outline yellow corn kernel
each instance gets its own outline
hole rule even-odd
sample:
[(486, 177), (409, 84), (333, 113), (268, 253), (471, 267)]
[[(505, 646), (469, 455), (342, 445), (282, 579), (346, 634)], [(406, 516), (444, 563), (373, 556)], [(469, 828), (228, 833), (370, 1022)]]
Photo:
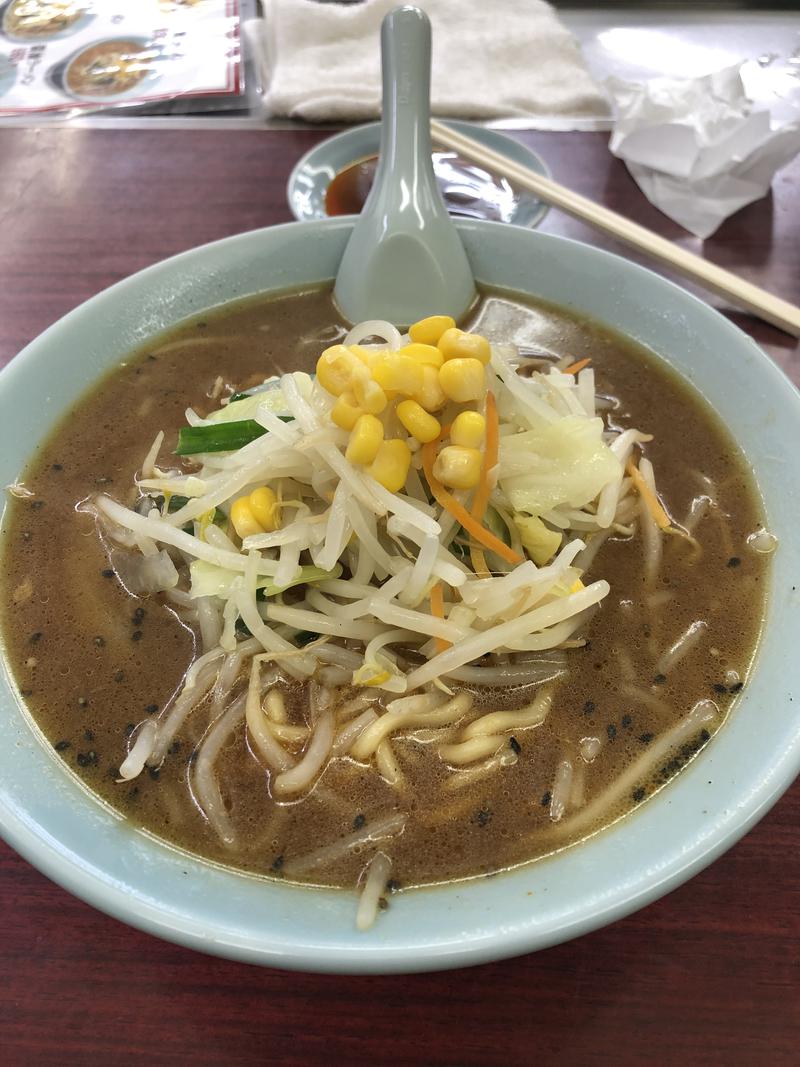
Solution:
[(479, 482), (482, 460), (482, 455), (479, 450), (455, 445), (451, 445), (442, 449), (436, 459), (433, 469), (434, 476), (444, 485), (457, 489), (469, 489), (475, 487)]
[(248, 497), (242, 497), (233, 502), (230, 512), (230, 519), (237, 534), (241, 539), (264, 532), (252, 511)]
[(353, 392), (346, 391), (339, 396), (331, 412), (331, 418), (334, 423), (341, 428), (348, 431), (352, 430), (359, 417), (366, 412), (357, 403)]
[(373, 379), (383, 389), (387, 391), (395, 391), (406, 396), (413, 396), (423, 385), (423, 368), (417, 361), (399, 353), (391, 353), (376, 361), (372, 370)]
[(423, 384), (421, 389), (415, 394), (414, 399), (428, 412), (438, 411), (446, 405), (447, 399), (439, 382), (439, 371), (431, 366), (423, 366)]
[(344, 345), (338, 344), (327, 348), (319, 358), (316, 369), (317, 377), (320, 384), (326, 391), (335, 396), (339, 396), (343, 392), (350, 388), (354, 368), (362, 365), (355, 355)]
[(387, 396), (383, 389), (371, 378), (366, 370), (362, 369), (353, 374), (352, 387), (357, 404), (367, 413), (374, 415), (380, 414), (387, 406)]
[(273, 490), (268, 487), (262, 487), (253, 491), (248, 498), (252, 515), (264, 532), (271, 532), (278, 529), (280, 525), (280, 510), (276, 495)]
[(363, 414), (358, 419), (351, 434), (345, 455), (347, 460), (352, 463), (363, 464), (373, 463), (383, 442), (384, 430), (382, 422), (375, 416), (371, 414)]
[(382, 442), (375, 458), (366, 472), (390, 492), (397, 492), (404, 487), (407, 478), (411, 460), (411, 452), (406, 443), (398, 438)]
[(427, 413), (419, 403), (413, 400), (407, 400), (398, 404), (396, 410), (398, 418), (404, 427), (414, 438), (423, 443), (427, 443), (436, 439), (441, 432), (441, 423), (432, 415)]
[(443, 315), (435, 315), (423, 319), (412, 325), (409, 330), (411, 341), (433, 346), (437, 345), (440, 338), (447, 330), (455, 327), (455, 321), (452, 317)]
[(479, 360), (470, 358), (455, 358), (446, 361), (438, 373), (440, 385), (445, 395), (451, 400), (460, 403), (478, 400), (483, 396), (485, 389), (485, 381), (484, 366)]
[(480, 335), (468, 333), (454, 328), (446, 331), (439, 340), (438, 346), (443, 355), (445, 361), (458, 358), (471, 358), (478, 359), (484, 365), (489, 363), (491, 355), (491, 348), (487, 339)]
[(360, 345), (350, 345), (349, 349), (358, 359), (362, 363), (370, 370), (376, 359), (384, 355), (385, 351), (370, 350)]
[(444, 358), (441, 352), (436, 346), (419, 343), (412, 343), (399, 349), (398, 353), (413, 359), (424, 366), (427, 365), (439, 368), (444, 363)]
[(479, 449), (484, 441), (486, 425), (485, 419), (480, 413), (473, 411), (462, 411), (453, 421), (450, 432), (451, 444), (473, 449)]

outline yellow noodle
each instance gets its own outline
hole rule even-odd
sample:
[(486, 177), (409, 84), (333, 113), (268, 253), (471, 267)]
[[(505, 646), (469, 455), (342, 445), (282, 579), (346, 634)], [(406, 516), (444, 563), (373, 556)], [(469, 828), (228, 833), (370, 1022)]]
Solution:
[(537, 726), (544, 722), (552, 706), (553, 694), (551, 689), (540, 692), (531, 704), (515, 711), (500, 711), (487, 714), (477, 719), (466, 727), (462, 736), (465, 741), (478, 737)]

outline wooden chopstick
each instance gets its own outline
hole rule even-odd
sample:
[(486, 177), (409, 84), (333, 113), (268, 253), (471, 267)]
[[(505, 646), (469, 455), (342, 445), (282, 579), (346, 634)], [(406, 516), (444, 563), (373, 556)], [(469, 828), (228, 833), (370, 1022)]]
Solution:
[(459, 152), (462, 156), (505, 176), (514, 185), (534, 193), (539, 199), (572, 215), (609, 234), (730, 300), (757, 316), (796, 337), (800, 337), (800, 308), (782, 299), (658, 235), (646, 228), (489, 148), (439, 121), (433, 119), (430, 132), (436, 143)]

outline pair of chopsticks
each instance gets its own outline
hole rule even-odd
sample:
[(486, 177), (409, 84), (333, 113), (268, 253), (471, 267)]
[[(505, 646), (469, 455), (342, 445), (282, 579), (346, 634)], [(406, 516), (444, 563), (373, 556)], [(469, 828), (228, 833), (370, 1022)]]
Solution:
[(431, 134), (436, 143), (456, 151), (464, 157), (506, 177), (516, 187), (529, 191), (541, 200), (582, 220), (732, 301), (753, 314), (796, 337), (800, 337), (800, 308), (717, 266), (607, 208), (539, 174), (434, 119), (431, 123)]

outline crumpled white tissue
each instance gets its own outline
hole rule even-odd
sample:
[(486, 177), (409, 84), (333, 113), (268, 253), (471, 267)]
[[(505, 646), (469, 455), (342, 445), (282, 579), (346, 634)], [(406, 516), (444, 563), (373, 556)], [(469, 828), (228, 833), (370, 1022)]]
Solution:
[(610, 78), (606, 83), (616, 104), (616, 120), (609, 145), (611, 152), (623, 160), (647, 198), (665, 214), (702, 239), (711, 235), (728, 216), (768, 193), (774, 173), (800, 152), (800, 122), (772, 125), (769, 110), (756, 109), (746, 93), (739, 65), (700, 78), (675, 80), (659, 77), (641, 85)]

